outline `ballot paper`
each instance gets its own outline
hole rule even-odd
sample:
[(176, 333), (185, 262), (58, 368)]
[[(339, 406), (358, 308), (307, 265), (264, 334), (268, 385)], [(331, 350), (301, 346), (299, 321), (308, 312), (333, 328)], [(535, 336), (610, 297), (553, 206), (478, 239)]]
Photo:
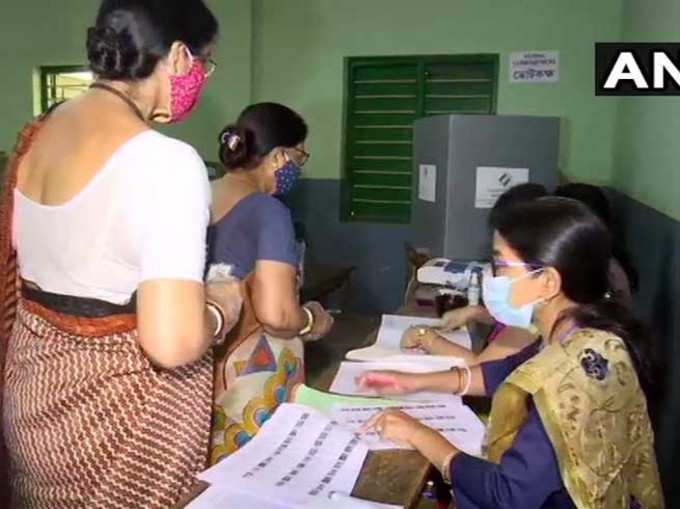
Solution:
[[(461, 450), (469, 454), (477, 456), (481, 455), (481, 449), (485, 431), (485, 426), (470, 408), (460, 402), (448, 401), (440, 401), (429, 403), (410, 403), (394, 407), (399, 409), (439, 432), (450, 442)], [(331, 408), (329, 414), (335, 421), (351, 430), (358, 431), (365, 422), (379, 412), (385, 410), (386, 406), (378, 405), (352, 406), (337, 405)], [(405, 449), (410, 448), (404, 444), (397, 444), (385, 439), (381, 439), (377, 433), (372, 430), (362, 434), (362, 439), (371, 450), (392, 449), (398, 448)]]
[(192, 509), (221, 507), (217, 500), (228, 496), (229, 507), (254, 507), (272, 509), (285, 509), (312, 506), (318, 499), (327, 499), (332, 492), (351, 493), (368, 451), (357, 434), (339, 425), (314, 409), (299, 404), (283, 403), (262, 427), (257, 435), (240, 449), (201, 474), (197, 477), (212, 486), (191, 505)]
[[(354, 362), (342, 361), (329, 390), (334, 393), (347, 395), (370, 396), (375, 396), (380, 393), (373, 389), (360, 387), (357, 383), (357, 378), (369, 370), (393, 370), (414, 373), (425, 373), (450, 370), (454, 366), (459, 365), (456, 358), (441, 358), (424, 361), (414, 357), (411, 362), (392, 361), (368, 362)], [(394, 395), (380, 394), (383, 398), (407, 401), (441, 401), (460, 402), (460, 397), (449, 393), (423, 391), (411, 394), (404, 394)]]
[(234, 506), (234, 497), (228, 490), (224, 490), (217, 487), (211, 487), (189, 505), (186, 509), (223, 509), (235, 507), (241, 508), (262, 509), (359, 509), (403, 509), (403, 506), (379, 503), (358, 498), (335, 492), (326, 497), (315, 497), (312, 501), (302, 504), (293, 504), (282, 502), (272, 502), (253, 496), (240, 495), (238, 499), (239, 506)]
[[(347, 360), (363, 361), (386, 360), (398, 360), (393, 357), (402, 358), (405, 354), (400, 345), (403, 334), (409, 327), (418, 326), (436, 327), (440, 325), (440, 320), (436, 319), (396, 315), (383, 315), (376, 341), (372, 346), (350, 351), (346, 355)], [(469, 349), (471, 348), (471, 340), (468, 329), (464, 327), (450, 332), (441, 333), (445, 338), (452, 342)], [(407, 355), (420, 357), (424, 359), (442, 357), (429, 355), (424, 352), (412, 351)]]

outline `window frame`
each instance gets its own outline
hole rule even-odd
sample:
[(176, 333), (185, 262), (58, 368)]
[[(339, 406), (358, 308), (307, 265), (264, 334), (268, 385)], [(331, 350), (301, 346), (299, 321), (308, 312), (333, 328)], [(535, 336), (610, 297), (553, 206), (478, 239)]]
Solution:
[(48, 91), (49, 87), (48, 80), (48, 76), (78, 72), (92, 72), (88, 65), (82, 64), (78, 65), (75, 64), (71, 65), (53, 65), (41, 66), (38, 68), (39, 76), (39, 94), (41, 114), (47, 111), (49, 107), (48, 102), (49, 95)]
[[(348, 160), (351, 150), (348, 144), (350, 134), (349, 129), (353, 107), (353, 85), (352, 79), (354, 69), (361, 66), (394, 65), (417, 65), (417, 104), (416, 119), (425, 118), (426, 86), (426, 66), (434, 64), (462, 65), (467, 64), (489, 64), (492, 77), (490, 105), (488, 115), (497, 115), (500, 56), (496, 53), (480, 53), (478, 54), (385, 56), (360, 56), (344, 58), (343, 91), (343, 110), (341, 140), (341, 161), (340, 220), (344, 222), (360, 223), (409, 224), (412, 202), (409, 206), (408, 218), (385, 217), (379, 214), (355, 216), (352, 209), (352, 196), (353, 184), (352, 175), (348, 167)], [(411, 161), (411, 171), (413, 176), (413, 161)], [(411, 186), (411, 196), (413, 191), (413, 180)]]

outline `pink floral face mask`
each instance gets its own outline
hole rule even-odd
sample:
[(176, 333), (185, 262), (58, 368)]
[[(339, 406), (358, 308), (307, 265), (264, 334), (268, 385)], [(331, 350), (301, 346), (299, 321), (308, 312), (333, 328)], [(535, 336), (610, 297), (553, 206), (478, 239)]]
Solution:
[(204, 64), (201, 60), (194, 58), (192, 54), (187, 50), (190, 58), (193, 62), (190, 71), (184, 75), (170, 77), (171, 91), (170, 123), (175, 123), (185, 120), (195, 108), (199, 101), (208, 79)]

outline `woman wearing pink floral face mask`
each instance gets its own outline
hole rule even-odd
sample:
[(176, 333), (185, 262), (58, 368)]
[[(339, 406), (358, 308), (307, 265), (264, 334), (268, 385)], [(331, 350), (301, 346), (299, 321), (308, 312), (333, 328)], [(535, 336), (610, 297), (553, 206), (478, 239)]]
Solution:
[[(87, 54), (97, 80), (90, 91), (57, 107), (25, 127), (8, 167), (4, 201), (0, 210), (0, 268), (2, 272), (0, 359), (5, 359), (2, 430), (7, 451), (0, 446), (0, 487), (13, 486), (11, 506), (80, 507), (171, 507), (190, 486), (194, 475), (205, 467), (210, 435), (212, 391), (212, 345), (220, 343), (238, 318), (242, 301), (238, 283), (227, 281), (204, 285), (203, 279), (211, 194), (203, 161), (190, 146), (152, 130), (151, 122), (175, 122), (186, 118), (195, 107), (214, 68), (209, 52), (217, 34), (217, 21), (201, 0), (103, 0), (95, 24), (87, 33)], [(10, 506), (6, 488), (0, 506)]]

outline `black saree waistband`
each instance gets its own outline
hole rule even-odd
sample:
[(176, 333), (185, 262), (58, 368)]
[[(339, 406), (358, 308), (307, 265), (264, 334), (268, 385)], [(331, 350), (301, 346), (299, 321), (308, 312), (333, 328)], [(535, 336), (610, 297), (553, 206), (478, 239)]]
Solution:
[(59, 294), (48, 292), (35, 288), (24, 283), (21, 290), (22, 296), (25, 299), (33, 302), (58, 313), (77, 317), (94, 318), (101, 318), (118, 315), (136, 314), (136, 293), (132, 295), (130, 302), (122, 305), (115, 304), (98, 299), (81, 297)]

